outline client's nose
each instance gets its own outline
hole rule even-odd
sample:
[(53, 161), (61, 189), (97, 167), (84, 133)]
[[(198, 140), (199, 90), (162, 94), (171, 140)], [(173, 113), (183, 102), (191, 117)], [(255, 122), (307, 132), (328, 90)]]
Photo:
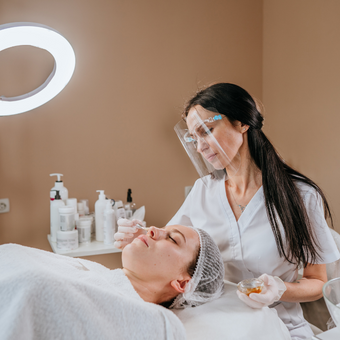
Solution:
[(153, 226), (149, 228), (147, 235), (148, 236), (154, 240), (158, 240), (166, 237), (166, 231), (164, 230)]

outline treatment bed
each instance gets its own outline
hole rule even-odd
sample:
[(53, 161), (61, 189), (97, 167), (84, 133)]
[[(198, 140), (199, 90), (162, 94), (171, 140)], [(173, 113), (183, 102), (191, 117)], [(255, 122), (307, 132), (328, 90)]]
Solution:
[(290, 340), (288, 331), (276, 314), (275, 309), (264, 308), (260, 310), (253, 310), (241, 302), (236, 295), (236, 285), (225, 282), (225, 291), (221, 298), (198, 307), (181, 310), (169, 310), (161, 306), (145, 302), (138, 295), (121, 269), (111, 270), (95, 262), (59, 255), (37, 249), (9, 244), (0, 246), (0, 336), (2, 340), (88, 339), (171, 340), (196, 340), (217, 339), (244, 340), (252, 339), (273, 340)]

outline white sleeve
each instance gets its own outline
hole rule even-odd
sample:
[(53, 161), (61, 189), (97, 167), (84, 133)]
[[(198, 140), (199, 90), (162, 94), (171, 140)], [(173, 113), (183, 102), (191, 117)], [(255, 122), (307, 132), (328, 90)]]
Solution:
[(190, 216), (191, 216), (191, 207), (194, 195), (195, 188), (196, 186), (196, 182), (195, 184), (190, 192), (186, 198), (184, 202), (180, 208), (177, 212), (167, 224), (168, 225), (176, 225), (193, 226)]
[(313, 189), (308, 191), (303, 198), (307, 212), (311, 225), (314, 230), (316, 239), (321, 249), (317, 249), (321, 257), (317, 262), (319, 264), (325, 264), (330, 263), (336, 261), (340, 258), (340, 254), (333, 237), (328, 226), (324, 216), (324, 212), (322, 199), (320, 195)]

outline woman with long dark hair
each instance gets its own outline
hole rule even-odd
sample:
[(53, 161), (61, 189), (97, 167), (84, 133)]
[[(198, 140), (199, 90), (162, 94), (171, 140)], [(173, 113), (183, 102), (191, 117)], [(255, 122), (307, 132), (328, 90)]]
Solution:
[[(265, 291), (260, 294), (238, 294), (240, 299), (253, 308), (261, 308), (265, 306), (276, 308), (279, 316), (288, 328), (293, 340), (310, 338), (313, 334), (303, 315), (299, 302), (318, 300), (322, 295), (322, 286), (327, 280), (325, 264), (338, 260), (340, 256), (325, 219), (331, 216), (328, 203), (321, 189), (311, 180), (286, 164), (262, 131), (263, 117), (254, 100), (247, 91), (236, 85), (227, 83), (218, 83), (200, 91), (188, 102), (183, 115), (183, 121), (174, 128), (201, 177), (196, 183), (180, 209), (168, 224), (190, 225), (204, 229), (213, 237), (221, 252), (225, 265), (225, 279), (237, 283), (243, 279), (261, 277), (265, 283)], [(299, 265), (303, 267), (303, 278), (297, 281)]]

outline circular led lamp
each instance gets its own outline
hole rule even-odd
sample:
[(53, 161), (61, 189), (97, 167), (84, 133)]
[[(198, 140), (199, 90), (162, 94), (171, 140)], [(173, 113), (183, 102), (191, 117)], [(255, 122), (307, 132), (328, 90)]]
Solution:
[(0, 52), (5, 49), (17, 46), (28, 45), (40, 48), (48, 51), (54, 57), (55, 61), (53, 70), (44, 83), (36, 89), (26, 94), (14, 97), (8, 97), (0, 96), (0, 116), (4, 116), (18, 114), (24, 112), (29, 111), (42, 105), (54, 98), (67, 85), (73, 74), (75, 66), (75, 54), (71, 45), (63, 36), (53, 29), (44, 25), (33, 23), (28, 23), (19, 22), (0, 25)]

